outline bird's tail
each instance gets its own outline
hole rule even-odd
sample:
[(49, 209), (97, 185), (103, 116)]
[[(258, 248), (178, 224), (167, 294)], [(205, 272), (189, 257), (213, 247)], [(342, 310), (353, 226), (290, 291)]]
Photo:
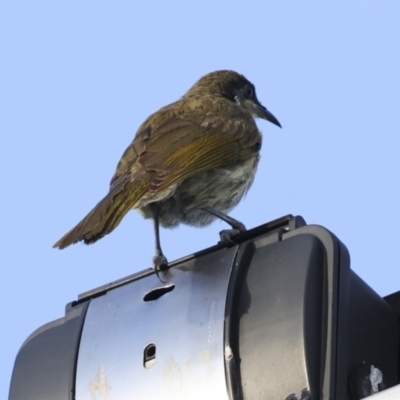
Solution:
[(86, 244), (91, 244), (113, 231), (119, 224), (128, 211), (136, 205), (139, 199), (143, 197), (147, 189), (144, 184), (132, 191), (126, 190), (111, 190), (93, 209), (85, 218), (53, 245), (54, 248), (62, 249), (72, 244), (82, 241)]

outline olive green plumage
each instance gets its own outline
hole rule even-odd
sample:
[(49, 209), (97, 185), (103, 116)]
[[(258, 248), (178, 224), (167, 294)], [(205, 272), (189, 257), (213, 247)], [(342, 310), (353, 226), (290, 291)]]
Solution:
[(226, 213), (236, 206), (252, 184), (257, 167), (262, 138), (253, 118), (260, 117), (280, 126), (275, 117), (261, 105), (257, 99), (254, 86), (243, 76), (233, 71), (216, 71), (202, 78), (178, 101), (162, 108), (147, 119), (139, 128), (133, 141), (124, 152), (111, 181), (109, 192), (80, 223), (59, 240), (54, 246), (61, 249), (80, 241), (91, 244), (115, 229), (130, 209), (137, 209), (147, 218), (154, 218), (154, 204), (158, 205), (160, 225), (172, 228), (180, 223), (196, 226), (203, 226), (212, 222), (216, 217), (199, 207), (207, 207)]

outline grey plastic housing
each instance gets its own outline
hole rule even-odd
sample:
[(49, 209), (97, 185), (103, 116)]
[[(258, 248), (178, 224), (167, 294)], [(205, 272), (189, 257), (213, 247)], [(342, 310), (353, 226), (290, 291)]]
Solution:
[(17, 357), (11, 382), (9, 400), (90, 400), (99, 398), (132, 399), (215, 399), (350, 400), (360, 399), (372, 394), (369, 372), (372, 365), (381, 372), (383, 379), (378, 386), (379, 391), (397, 384), (399, 380), (399, 296), (391, 295), (389, 303), (381, 298), (350, 269), (350, 261), (347, 249), (331, 232), (319, 226), (307, 226), (301, 217), (287, 216), (241, 234), (229, 246), (219, 245), (173, 263), (160, 282), (152, 270), (147, 270), (82, 294), (77, 301), (68, 305), (66, 316), (39, 329), (26, 340)]
[(80, 337), (86, 312), (89, 302), (85, 302), (74, 307), (66, 306), (66, 316), (40, 327), (28, 337), (22, 346), (16, 358), (10, 387), (9, 400), (43, 400), (74, 399), (74, 391), (76, 364), (78, 354)]

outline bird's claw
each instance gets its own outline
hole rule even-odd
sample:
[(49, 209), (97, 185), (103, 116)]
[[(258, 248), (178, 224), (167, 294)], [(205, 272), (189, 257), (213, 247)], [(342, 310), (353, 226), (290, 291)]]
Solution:
[(160, 272), (164, 272), (168, 270), (168, 261), (164, 255), (155, 255), (153, 258), (153, 266), (157, 277), (161, 283), (167, 283), (160, 276)]
[(199, 207), (203, 210), (228, 223), (232, 228), (228, 230), (222, 230), (220, 233), (220, 243), (224, 243), (224, 244), (233, 242), (232, 238), (238, 234), (247, 230), (244, 224), (241, 222), (221, 212), (210, 207)]
[(168, 269), (168, 261), (164, 255), (155, 255), (153, 258), (153, 265), (156, 272), (164, 271)]
[(246, 229), (244, 225), (240, 223), (242, 225), (241, 226), (234, 229), (229, 229), (220, 231), (219, 236), (220, 234), (220, 243), (225, 244), (234, 242), (233, 239), (238, 234), (246, 231)]

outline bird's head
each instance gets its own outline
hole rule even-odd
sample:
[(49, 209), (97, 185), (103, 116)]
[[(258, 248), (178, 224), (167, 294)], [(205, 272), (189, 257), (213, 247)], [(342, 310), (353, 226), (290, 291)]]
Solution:
[(224, 70), (213, 72), (204, 76), (187, 92), (186, 96), (207, 94), (226, 98), (246, 110), (254, 118), (262, 118), (280, 127), (282, 127), (274, 115), (263, 106), (257, 98), (254, 85), (243, 76), (234, 71)]

